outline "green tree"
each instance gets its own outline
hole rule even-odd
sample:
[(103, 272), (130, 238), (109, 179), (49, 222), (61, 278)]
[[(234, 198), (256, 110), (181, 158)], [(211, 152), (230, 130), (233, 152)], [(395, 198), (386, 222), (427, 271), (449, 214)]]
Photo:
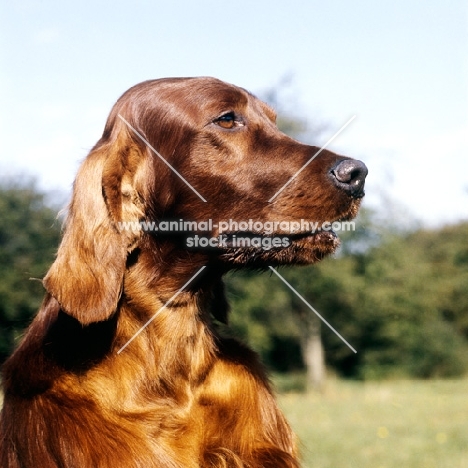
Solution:
[(41, 280), (53, 259), (59, 241), (60, 231), (56, 218), (58, 210), (52, 209), (45, 193), (38, 190), (33, 181), (20, 182), (19, 180), (8, 181), (2, 180), (0, 184), (0, 299), (0, 360), (3, 361), (11, 352), (19, 335), (28, 324), (39, 306), (44, 293)]
[(324, 336), (330, 364), (343, 375), (364, 378), (375, 378), (395, 376), (416, 377), (445, 377), (463, 374), (467, 368), (467, 337), (465, 333), (466, 316), (468, 311), (466, 286), (467, 272), (464, 260), (467, 229), (466, 224), (430, 231), (421, 229), (411, 233), (389, 236), (378, 245), (362, 253), (342, 256), (332, 268), (328, 261), (319, 266), (324, 275), (333, 276), (339, 285), (339, 293), (344, 300), (333, 309), (327, 310), (340, 331), (358, 350), (357, 355), (349, 355), (338, 340), (332, 336)]
[[(448, 377), (462, 375), (468, 370), (468, 251), (466, 241), (468, 234), (468, 222), (435, 230), (419, 229), (413, 232), (385, 232), (367, 233), (366, 229), (373, 230), (373, 213), (364, 213), (367, 228), (355, 233), (347, 233), (347, 241), (354, 248), (344, 248), (333, 258), (329, 258), (314, 266), (281, 269), (280, 273), (359, 352), (354, 353), (324, 324), (320, 331), (327, 365), (341, 376), (365, 379), (396, 377)], [(317, 386), (307, 353), (307, 339), (314, 335), (315, 315), (277, 278), (269, 274), (246, 273), (227, 283), (233, 308), (232, 323), (238, 333), (260, 351), (267, 363), (276, 370), (289, 371), (307, 365), (312, 385)], [(363, 248), (366, 239), (371, 241), (367, 248)]]

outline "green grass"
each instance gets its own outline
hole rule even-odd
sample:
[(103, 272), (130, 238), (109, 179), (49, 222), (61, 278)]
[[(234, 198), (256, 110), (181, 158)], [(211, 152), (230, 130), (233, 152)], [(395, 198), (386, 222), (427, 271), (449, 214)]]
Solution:
[[(304, 468), (468, 468), (468, 380), (426, 381), (401, 381), (362, 383), (335, 380), (329, 380), (323, 394), (283, 393), (279, 398), (280, 405), (299, 438)], [(285, 381), (278, 381), (278, 387), (284, 389)]]

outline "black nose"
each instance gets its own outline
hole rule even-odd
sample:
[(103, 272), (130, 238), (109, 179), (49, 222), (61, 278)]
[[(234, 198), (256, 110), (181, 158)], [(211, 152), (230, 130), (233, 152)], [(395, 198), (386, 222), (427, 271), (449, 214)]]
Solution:
[(364, 187), (365, 179), (368, 173), (368, 170), (365, 164), (358, 160), (348, 159), (339, 162), (330, 172), (330, 175), (335, 185), (346, 192), (354, 198), (360, 198), (364, 196)]

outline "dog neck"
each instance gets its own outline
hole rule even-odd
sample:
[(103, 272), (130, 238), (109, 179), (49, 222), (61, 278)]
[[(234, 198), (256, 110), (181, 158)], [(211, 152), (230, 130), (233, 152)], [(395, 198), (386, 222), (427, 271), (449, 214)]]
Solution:
[[(227, 302), (224, 295), (224, 289), (219, 270), (212, 265), (208, 266), (202, 264), (202, 259), (192, 257), (189, 269), (186, 258), (178, 261), (166, 262), (160, 258), (160, 253), (146, 250), (138, 253), (138, 257), (128, 266), (124, 279), (122, 298), (117, 312), (119, 316), (113, 348), (123, 357), (128, 353), (141, 355), (142, 362), (152, 361), (155, 367), (147, 366), (148, 371), (156, 373), (153, 377), (155, 384), (174, 389), (180, 387), (180, 378), (188, 383), (199, 381), (208, 371), (213, 362), (217, 346), (217, 335), (213, 320), (226, 321), (227, 315)], [(207, 267), (200, 276), (187, 283), (203, 266)]]

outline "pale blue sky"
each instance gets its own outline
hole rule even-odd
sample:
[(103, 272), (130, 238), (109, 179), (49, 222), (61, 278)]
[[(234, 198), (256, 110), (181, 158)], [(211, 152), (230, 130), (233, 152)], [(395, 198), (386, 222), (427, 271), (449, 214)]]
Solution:
[(0, 6), (1, 64), (1, 130), (0, 171), (7, 174), (21, 171), (36, 175), (43, 187), (69, 190), (78, 164), (100, 136), (108, 113), (115, 100), (129, 87), (143, 80), (167, 76), (215, 76), (258, 93), (280, 81), (285, 74), (294, 74), (293, 93), (302, 113), (313, 121), (327, 123), (327, 130), (321, 135), (319, 143), (323, 143), (353, 115), (358, 116), (333, 143), (331, 148), (365, 161), (370, 169), (366, 204), (376, 206), (382, 193), (405, 205), (415, 217), (431, 225), (468, 218), (468, 25), (467, 2), (462, 0), (330, 1), (192, 1), (91, 1), (15, 0)]

